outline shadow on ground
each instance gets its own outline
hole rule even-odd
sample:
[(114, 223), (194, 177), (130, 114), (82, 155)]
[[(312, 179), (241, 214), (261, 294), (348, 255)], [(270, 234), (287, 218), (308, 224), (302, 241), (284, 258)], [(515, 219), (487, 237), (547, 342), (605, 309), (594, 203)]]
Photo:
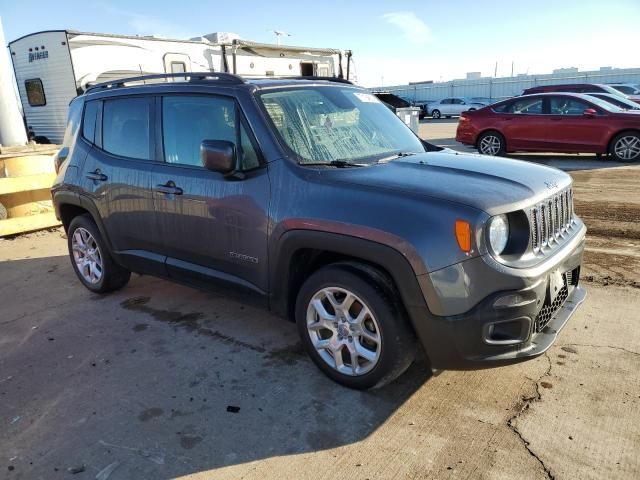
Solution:
[(302, 351), (294, 325), (272, 316), (223, 291), (203, 292), (149, 277), (133, 276), (129, 286), (105, 297), (92, 294), (79, 285), (66, 256), (3, 261), (0, 265), (0, 301), (2, 305), (0, 352), (0, 449), (13, 468), (14, 478), (55, 478), (68, 475), (67, 469), (82, 466), (94, 476), (111, 466), (114, 478), (167, 478), (271, 457), (327, 449), (362, 440), (384, 423), (431, 375), (424, 361), (416, 363), (398, 382), (371, 393), (347, 390), (325, 378)]

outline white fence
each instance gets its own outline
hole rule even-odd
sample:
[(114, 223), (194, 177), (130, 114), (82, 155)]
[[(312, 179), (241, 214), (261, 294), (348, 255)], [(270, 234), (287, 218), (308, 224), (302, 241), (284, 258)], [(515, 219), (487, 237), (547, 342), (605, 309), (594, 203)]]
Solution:
[(423, 102), (434, 101), (449, 97), (485, 97), (497, 101), (519, 95), (526, 89), (534, 86), (570, 83), (631, 83), (640, 84), (640, 67), (630, 69), (604, 69), (595, 71), (573, 72), (538, 75), (522, 75), (514, 77), (505, 77), (497, 78), (485, 77), (477, 79), (464, 79), (438, 83), (388, 86), (371, 88), (370, 91), (389, 91), (411, 102)]

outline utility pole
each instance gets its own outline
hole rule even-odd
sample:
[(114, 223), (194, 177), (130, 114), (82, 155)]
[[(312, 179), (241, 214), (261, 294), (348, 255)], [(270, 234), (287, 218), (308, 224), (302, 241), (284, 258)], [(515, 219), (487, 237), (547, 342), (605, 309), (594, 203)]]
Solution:
[(495, 65), (494, 74), (494, 78), (498, 77), (497, 76), (498, 62), (496, 61)]
[(512, 59), (511, 72), (511, 77), (515, 76), (514, 75), (514, 62)]

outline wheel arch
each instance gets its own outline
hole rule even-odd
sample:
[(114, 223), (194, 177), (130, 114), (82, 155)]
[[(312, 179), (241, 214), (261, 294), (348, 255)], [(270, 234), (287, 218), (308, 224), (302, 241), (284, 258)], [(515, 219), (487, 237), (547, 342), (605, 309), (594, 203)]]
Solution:
[(337, 263), (348, 265), (360, 269), (362, 273), (367, 273), (367, 269), (376, 269), (386, 278), (408, 316), (415, 332), (419, 333), (420, 329), (415, 327), (415, 322), (419, 320), (411, 313), (417, 310), (429, 311), (413, 267), (402, 253), (391, 247), (374, 241), (346, 235), (310, 230), (292, 230), (283, 234), (278, 241), (277, 252), (272, 265), (270, 281), (270, 307), (273, 312), (290, 320), (294, 318), (295, 301), (301, 285), (309, 275), (326, 265)]
[(71, 222), (76, 216), (87, 214), (90, 216), (98, 228), (101, 235), (111, 252), (112, 246), (103, 223), (97, 209), (91, 202), (84, 200), (76, 192), (63, 191), (58, 191), (53, 193), (53, 199), (56, 212), (56, 216), (62, 223), (66, 233)]
[(640, 138), (640, 129), (634, 128), (627, 128), (616, 131), (612, 134), (609, 139), (607, 143), (606, 154), (611, 153), (611, 150), (613, 146), (613, 141), (620, 135), (626, 133), (632, 133), (638, 135)]

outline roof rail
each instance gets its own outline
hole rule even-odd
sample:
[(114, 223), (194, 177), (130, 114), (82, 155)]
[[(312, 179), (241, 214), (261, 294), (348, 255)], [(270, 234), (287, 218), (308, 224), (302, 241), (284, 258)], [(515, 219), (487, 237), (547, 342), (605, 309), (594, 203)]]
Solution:
[(352, 81), (342, 78), (338, 77), (314, 76), (270, 76), (266, 77), (258, 77), (260, 78), (253, 77), (250, 79), (263, 80), (299, 80), (322, 81), (327, 81), (339, 83), (349, 84), (353, 85)]
[(186, 72), (182, 73), (154, 74), (118, 79), (93, 85), (86, 89), (85, 94), (95, 90), (102, 89), (118, 88), (126, 86), (125, 84), (135, 82), (144, 82), (149, 80), (177, 78), (184, 79), (189, 78), (188, 82), (194, 82), (211, 80), (231, 84), (240, 84), (247, 83), (241, 77), (233, 74), (221, 72)]

